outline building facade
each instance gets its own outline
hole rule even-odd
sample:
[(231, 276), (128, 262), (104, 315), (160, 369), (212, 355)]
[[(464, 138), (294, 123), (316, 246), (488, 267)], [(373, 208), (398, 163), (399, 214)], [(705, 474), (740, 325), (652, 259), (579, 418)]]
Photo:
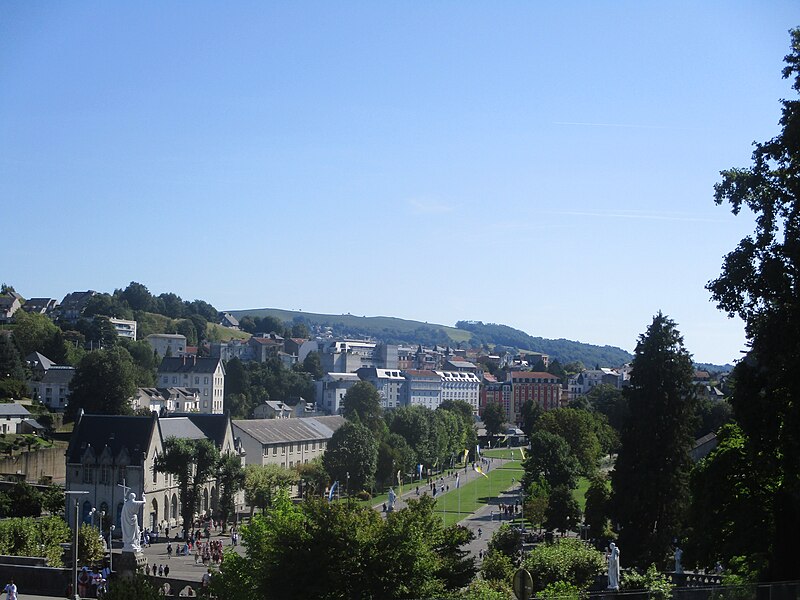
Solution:
[(544, 372), (516, 371), (508, 374), (513, 387), (513, 404), (512, 423), (519, 423), (521, 419), (521, 410), (524, 403), (529, 400), (533, 401), (544, 410), (550, 410), (561, 406), (561, 394), (562, 388), (560, 380), (557, 376)]
[(157, 383), (161, 388), (176, 387), (186, 388), (197, 390), (200, 403), (200, 412), (208, 414), (221, 414), (223, 410), (223, 403), (225, 372), (222, 359), (210, 357), (182, 356), (180, 357), (167, 357), (163, 358), (157, 372)]

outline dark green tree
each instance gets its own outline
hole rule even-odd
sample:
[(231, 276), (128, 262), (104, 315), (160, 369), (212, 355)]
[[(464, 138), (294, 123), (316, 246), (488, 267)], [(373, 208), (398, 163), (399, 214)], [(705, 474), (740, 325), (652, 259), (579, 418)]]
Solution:
[(483, 410), (482, 419), (488, 436), (495, 436), (502, 432), (506, 419), (506, 415), (502, 406), (496, 402), (488, 402)]
[(611, 427), (618, 431), (622, 429), (624, 423), (628, 417), (628, 403), (621, 390), (610, 384), (600, 384), (592, 388), (587, 395), (591, 408), (597, 412), (606, 416)]
[(552, 489), (549, 496), (547, 508), (545, 512), (545, 522), (544, 524), (547, 529), (558, 530), (562, 532), (574, 530), (580, 521), (581, 517), (581, 513), (580, 508), (571, 491), (572, 490), (563, 484)]
[(133, 311), (152, 311), (154, 300), (147, 287), (142, 284), (135, 282), (131, 282), (119, 295), (120, 299), (126, 303)]
[[(782, 100), (781, 132), (771, 140), (755, 144), (751, 167), (722, 171), (722, 181), (715, 186), (716, 204), (729, 203), (735, 215), (745, 208), (755, 214), (755, 230), (724, 258), (721, 275), (707, 285), (718, 307), (732, 316), (738, 314), (743, 321), (750, 348), (747, 356), (734, 370), (736, 385), (731, 400), (736, 418), (746, 437), (746, 448), (764, 481), (776, 482), (763, 509), (771, 513), (774, 525), (770, 532), (769, 567), (763, 576), (776, 580), (800, 579), (800, 564), (796, 559), (797, 540), (800, 536), (800, 435), (800, 405), (797, 401), (795, 375), (800, 369), (800, 198), (800, 99)], [(800, 29), (791, 30), (791, 52), (785, 58), (784, 78), (791, 78), (794, 91), (800, 93)]]
[(683, 346), (683, 340), (674, 322), (659, 312), (645, 333), (640, 336), (633, 359), (630, 385), (625, 391), (630, 406), (630, 415), (621, 433), (621, 447), (612, 477), (614, 521), (621, 525), (620, 546), (625, 548), (630, 564), (642, 566), (661, 561), (670, 551), (672, 539), (681, 535), (688, 502), (688, 480), (692, 465), (690, 454), (693, 444), (694, 387), (692, 381), (694, 370), (690, 355)]
[(70, 385), (71, 393), (68, 412), (73, 417), (81, 407), (86, 413), (97, 414), (120, 415), (133, 414), (130, 399), (136, 391), (136, 368), (130, 355), (123, 347), (114, 347), (107, 349), (99, 350), (86, 354), (77, 367)]
[(349, 485), (348, 493), (356, 493), (362, 490), (371, 491), (374, 484), (377, 465), (377, 444), (373, 433), (359, 422), (347, 422), (334, 432), (323, 456), (323, 463), (327, 472), (344, 488)]
[(14, 379), (24, 381), (26, 378), (26, 370), (18, 349), (12, 337), (5, 335), (0, 335), (0, 380), (9, 379)]
[(244, 469), (241, 463), (241, 459), (237, 454), (231, 453), (226, 453), (221, 455), (217, 465), (217, 481), (220, 489), (219, 496), (219, 519), (222, 523), (223, 533), (227, 532), (227, 524), (230, 517), (234, 514), (235, 508), (235, 495), (244, 487), (245, 474)]
[(611, 534), (609, 519), (611, 506), (611, 493), (609, 481), (604, 475), (597, 474), (591, 480), (585, 495), (585, 501), (584, 522), (589, 528), (590, 537), (603, 544), (607, 541)]
[(389, 433), (381, 442), (378, 449), (377, 467), (376, 478), (382, 487), (393, 485), (396, 481), (396, 474), (399, 470), (402, 474), (413, 473), (415, 464), (415, 453), (403, 437), (395, 433)]
[(155, 456), (154, 468), (158, 471), (175, 477), (179, 491), (181, 514), (183, 521), (183, 527), (184, 539), (188, 538), (188, 531), (194, 521), (195, 514), (199, 507), (202, 487), (217, 470), (217, 466), (219, 459), (219, 451), (209, 439), (190, 439), (170, 437), (164, 441), (163, 451)]
[(45, 349), (55, 335), (59, 332), (59, 328), (45, 315), (34, 313), (27, 313), (23, 311), (17, 311), (14, 316), (15, 324), (13, 336), (21, 357), (24, 358), (29, 354), (36, 351), (44, 353)]
[(256, 508), (264, 510), (272, 507), (275, 500), (281, 493), (288, 493), (289, 488), (298, 481), (298, 472), (278, 464), (269, 463), (264, 465), (252, 464), (245, 467), (244, 491), (246, 504), (250, 507), (252, 516)]
[(302, 370), (310, 375), (315, 380), (321, 379), (325, 374), (321, 366), (320, 357), (319, 352), (309, 352), (303, 361), (302, 366)]
[(532, 436), (537, 427), (539, 419), (544, 412), (537, 402), (530, 400), (526, 400), (521, 407), (521, 422), (520, 427), (525, 435), (529, 438)]
[(767, 563), (776, 517), (771, 510), (765, 510), (770, 504), (770, 497), (779, 482), (764, 475), (759, 465), (753, 464), (746, 437), (738, 425), (729, 423), (720, 430), (717, 437), (718, 446), (692, 470), (690, 485), (692, 500), (688, 516), (688, 532), (685, 550), (688, 564), (695, 563), (701, 567), (712, 567), (719, 561), (728, 566), (734, 557), (743, 557), (748, 572), (760, 572)]
[(587, 476), (593, 474), (597, 468), (597, 464), (602, 452), (602, 448), (596, 432), (596, 426), (594, 417), (589, 411), (571, 408), (559, 408), (545, 412), (540, 418), (538, 425), (539, 429), (561, 436), (570, 445), (570, 451), (580, 465), (582, 474)]
[(359, 381), (345, 393), (342, 404), (342, 415), (349, 420), (357, 420), (374, 433), (380, 431), (383, 426), (383, 412), (381, 406), (380, 397), (376, 388), (367, 381)]
[(415, 464), (422, 464), (427, 467), (432, 467), (437, 460), (435, 434), (433, 430), (433, 411), (423, 406), (415, 405), (397, 408), (387, 413), (389, 432), (397, 434), (404, 438), (415, 454)]
[(526, 489), (533, 483), (545, 482), (551, 490), (563, 485), (569, 489), (574, 488), (580, 469), (579, 463), (571, 453), (568, 443), (560, 436), (546, 431), (537, 431), (530, 439), (530, 451), (523, 464), (525, 472), (522, 483)]

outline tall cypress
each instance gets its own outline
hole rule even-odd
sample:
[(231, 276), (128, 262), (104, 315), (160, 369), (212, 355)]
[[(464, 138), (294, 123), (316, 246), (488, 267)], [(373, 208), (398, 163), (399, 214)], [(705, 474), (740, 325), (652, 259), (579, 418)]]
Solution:
[(629, 406), (629, 414), (621, 433), (621, 447), (612, 477), (614, 523), (620, 527), (619, 544), (627, 564), (646, 566), (653, 562), (659, 563), (669, 554), (672, 540), (680, 535), (688, 503), (688, 481), (692, 464), (690, 454), (693, 444), (694, 399), (693, 364), (674, 322), (659, 312), (645, 333), (640, 335), (632, 364), (630, 386), (624, 390)]

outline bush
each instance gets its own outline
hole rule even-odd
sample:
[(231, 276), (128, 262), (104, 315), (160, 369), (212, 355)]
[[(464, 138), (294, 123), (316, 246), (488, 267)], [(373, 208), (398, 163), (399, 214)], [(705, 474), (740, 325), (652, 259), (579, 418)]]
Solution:
[(369, 500), (373, 497), (372, 496), (368, 491), (364, 490), (360, 491), (356, 496), (359, 500), (365, 501)]
[(488, 545), (489, 550), (495, 550), (502, 553), (516, 561), (522, 546), (522, 534), (519, 528), (510, 526), (509, 524), (503, 524), (493, 535), (491, 540)]
[(482, 563), (481, 572), (484, 579), (488, 580), (510, 582), (513, 576), (515, 570), (515, 566), (511, 558), (498, 550), (490, 550), (485, 556)]
[(649, 598), (656, 600), (666, 600), (672, 596), (673, 584), (669, 581), (667, 577), (659, 572), (654, 564), (651, 564), (645, 573), (641, 574), (635, 571), (625, 571), (622, 577), (621, 584), (622, 589), (626, 591), (635, 590), (647, 590)]
[(572, 538), (560, 538), (555, 543), (539, 545), (530, 552), (523, 562), (523, 567), (531, 573), (535, 589), (543, 590), (549, 585), (558, 582), (566, 582), (582, 590), (587, 589), (593, 583), (595, 576), (605, 571), (606, 563), (604, 555), (580, 540)]
[(507, 582), (496, 581), (486, 581), (477, 579), (467, 588), (456, 593), (452, 596), (453, 600), (507, 600), (514, 597), (511, 587)]
[(537, 596), (538, 599), (543, 600), (581, 600), (579, 599), (586, 595), (575, 585), (565, 582), (557, 582), (547, 585)]

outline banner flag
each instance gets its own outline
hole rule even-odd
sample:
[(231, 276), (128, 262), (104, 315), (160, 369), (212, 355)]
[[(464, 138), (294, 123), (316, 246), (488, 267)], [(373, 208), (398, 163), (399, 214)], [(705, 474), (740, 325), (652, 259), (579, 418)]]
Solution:
[(328, 502), (332, 501), (333, 495), (334, 497), (335, 492), (339, 485), (339, 481), (338, 480), (334, 482), (330, 488), (328, 495)]
[(481, 467), (476, 464), (473, 467), (476, 472), (482, 475), (487, 478), (488, 478), (488, 475), (485, 473), (484, 472)]

